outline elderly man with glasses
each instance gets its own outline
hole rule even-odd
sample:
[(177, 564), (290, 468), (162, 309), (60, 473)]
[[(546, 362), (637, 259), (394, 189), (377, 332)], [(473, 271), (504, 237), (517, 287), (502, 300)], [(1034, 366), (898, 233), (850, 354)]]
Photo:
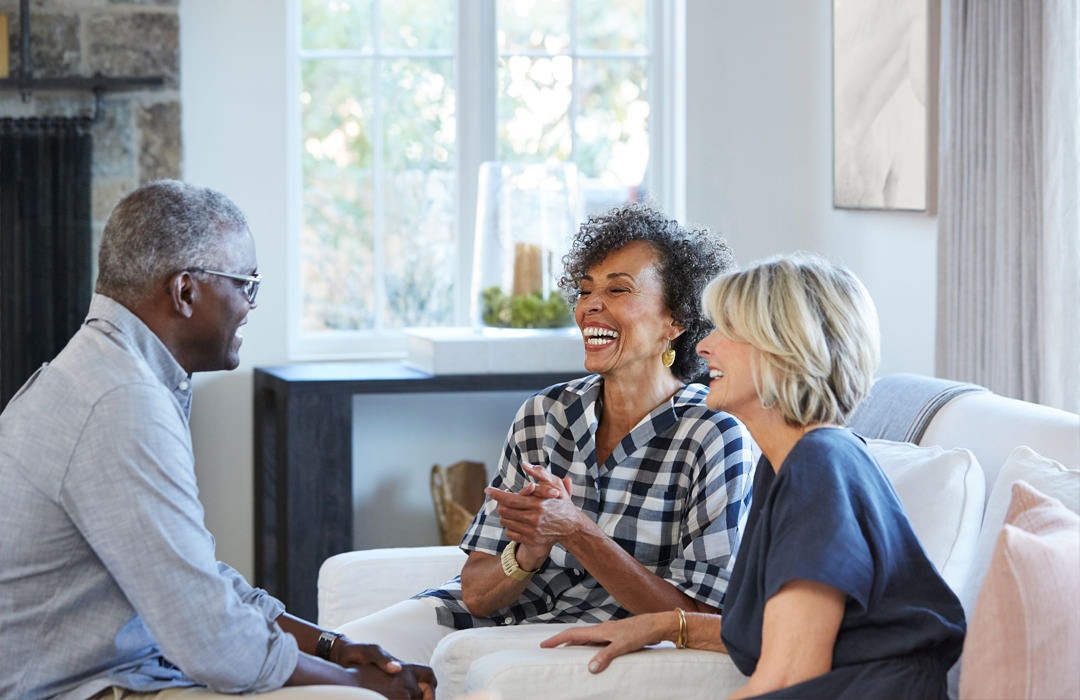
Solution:
[(282, 604), (215, 559), (213, 538), (205, 526), (197, 489), (189, 425), (192, 373), (237, 368), (244, 324), (254, 308), (260, 282), (253, 238), (239, 207), (219, 192), (174, 181), (155, 181), (119, 201), (106, 224), (99, 253), (99, 277), (86, 321), (59, 355), (33, 375), (0, 415), (0, 639), (4, 668), (0, 676), (0, 698), (210, 698), (222, 693), (266, 693), (278, 700), (307, 696), (305, 689), (281, 689), (287, 685), (351, 686), (319, 689), (319, 698), (433, 698), (434, 678), (428, 667), (403, 664), (373, 645), (361, 644), (286, 614)]

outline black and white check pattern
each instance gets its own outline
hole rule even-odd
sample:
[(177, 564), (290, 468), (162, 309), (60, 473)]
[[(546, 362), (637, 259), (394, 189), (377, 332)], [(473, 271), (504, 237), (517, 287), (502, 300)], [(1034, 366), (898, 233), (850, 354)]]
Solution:
[[(695, 599), (720, 608), (749, 506), (756, 448), (744, 426), (729, 415), (708, 410), (705, 405), (706, 387), (691, 383), (643, 419), (620, 443), (604, 465), (597, 467), (594, 440), (602, 378), (597, 374), (547, 388), (527, 400), (519, 409), (505, 445), (493, 486), (517, 492), (529, 481), (519, 466), (522, 462), (547, 466), (556, 477), (571, 476), (573, 502), (599, 524), (602, 530), (642, 564)], [(561, 545), (557, 545), (516, 603), (488, 618), (474, 618), (462, 603), (459, 577), (417, 596), (440, 598), (439, 623), (458, 628), (528, 622), (597, 622), (629, 615)], [(487, 501), (465, 534), (461, 546), (465, 551), (480, 551), (498, 556), (508, 541), (493, 501)]]

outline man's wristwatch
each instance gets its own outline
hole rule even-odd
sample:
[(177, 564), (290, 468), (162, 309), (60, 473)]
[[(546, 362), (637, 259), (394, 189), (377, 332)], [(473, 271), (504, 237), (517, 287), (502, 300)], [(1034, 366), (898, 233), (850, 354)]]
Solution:
[(540, 569), (528, 570), (521, 568), (516, 559), (516, 552), (518, 543), (511, 540), (501, 553), (501, 563), (505, 575), (517, 581), (526, 581)]
[(317, 641), (315, 651), (315, 655), (322, 659), (329, 660), (332, 647), (337, 640), (344, 636), (342, 633), (323, 631), (320, 635)]

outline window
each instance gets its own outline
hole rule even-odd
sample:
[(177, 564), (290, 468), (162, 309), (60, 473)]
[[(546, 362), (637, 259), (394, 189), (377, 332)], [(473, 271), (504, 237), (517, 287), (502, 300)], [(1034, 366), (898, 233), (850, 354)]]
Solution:
[(681, 3), (656, 0), (293, 0), (297, 15), (291, 95), (299, 96), (294, 105), (295, 241), (291, 356), (394, 356), (403, 353), (405, 327), (468, 325), (477, 174), (482, 162), (574, 163), (581, 178), (586, 214), (646, 194), (678, 217), (680, 152), (674, 126), (681, 78), (669, 53)]

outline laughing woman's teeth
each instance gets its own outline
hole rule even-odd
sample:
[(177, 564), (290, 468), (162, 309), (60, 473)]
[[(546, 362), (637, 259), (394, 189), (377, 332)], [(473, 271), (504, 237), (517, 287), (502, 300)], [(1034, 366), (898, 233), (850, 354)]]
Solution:
[(714, 379), (723, 377), (724, 375), (723, 371), (716, 369), (711, 369), (709, 372), (710, 379)]
[(588, 327), (583, 330), (583, 334), (586, 344), (595, 345), (602, 345), (611, 342), (619, 337), (619, 333), (616, 330), (597, 327)]

